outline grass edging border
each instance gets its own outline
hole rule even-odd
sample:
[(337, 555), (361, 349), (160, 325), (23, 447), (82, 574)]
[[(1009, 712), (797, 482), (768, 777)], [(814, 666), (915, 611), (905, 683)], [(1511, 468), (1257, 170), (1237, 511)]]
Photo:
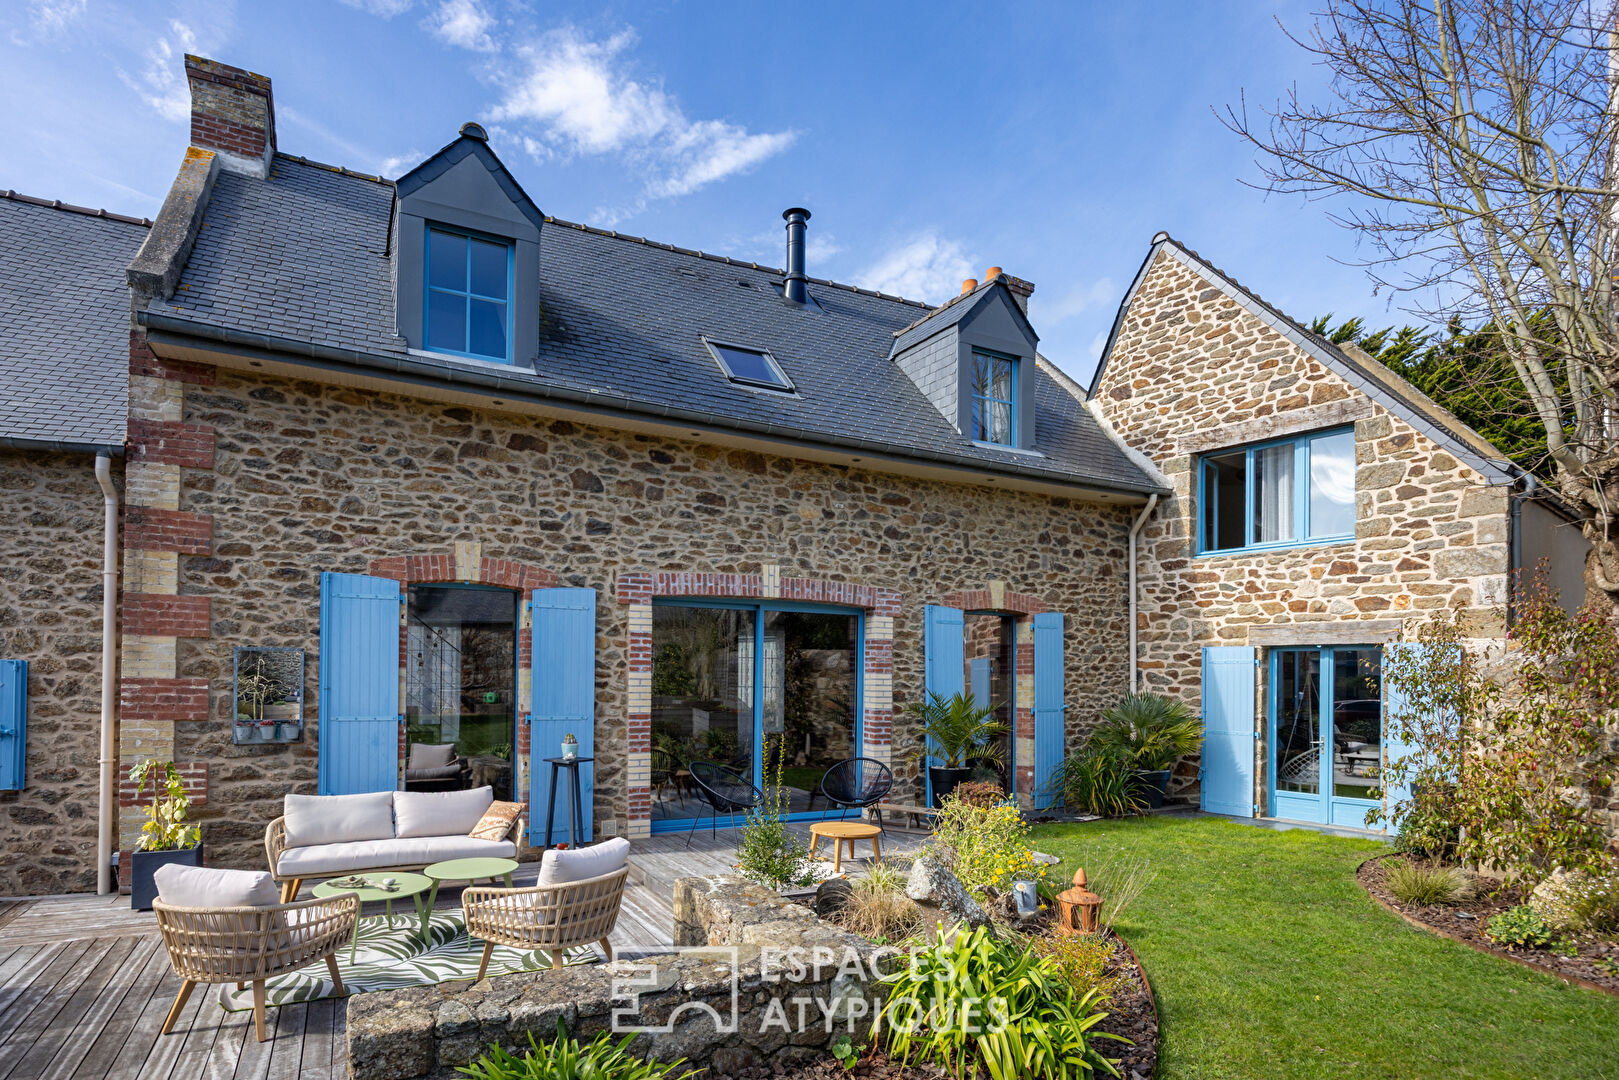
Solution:
[(1464, 945), (1479, 952), (1511, 961), (1531, 971), (1572, 985), (1599, 992), (1619, 999), (1619, 990), (1579, 976), (1559, 973), (1502, 949), (1492, 948), (1422, 921), (1391, 906), (1369, 890), (1359, 879), (1359, 871), (1368, 864), (1400, 856), (1397, 851), (1370, 856), (1356, 866), (1355, 878), (1357, 886), (1380, 907), (1419, 929)]

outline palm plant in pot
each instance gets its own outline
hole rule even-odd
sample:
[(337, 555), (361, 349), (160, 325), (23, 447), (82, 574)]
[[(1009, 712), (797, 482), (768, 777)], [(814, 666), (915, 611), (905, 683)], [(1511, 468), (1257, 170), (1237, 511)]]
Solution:
[(131, 767), (129, 777), (139, 797), (149, 782), (152, 788), (151, 802), (142, 809), (146, 819), (131, 861), (131, 905), (136, 910), (149, 910), (157, 893), (154, 876), (158, 869), (171, 863), (192, 866), (201, 866), (200, 827), (186, 822), (190, 804), (174, 762), (147, 759)]
[(976, 761), (998, 766), (1004, 764), (1004, 751), (999, 739), (1009, 728), (993, 719), (995, 706), (979, 706), (971, 693), (957, 693), (948, 698), (929, 691), (926, 700), (908, 704), (906, 711), (917, 719), (928, 747), (925, 754), (932, 790), (933, 807), (937, 808), (955, 787), (969, 778), (972, 771), (969, 762)]
[(1128, 763), (1140, 783), (1141, 792), (1151, 809), (1162, 806), (1172, 768), (1181, 757), (1199, 752), (1202, 742), (1202, 720), (1180, 699), (1149, 693), (1132, 693), (1104, 712), (1088, 743), (1091, 749)]

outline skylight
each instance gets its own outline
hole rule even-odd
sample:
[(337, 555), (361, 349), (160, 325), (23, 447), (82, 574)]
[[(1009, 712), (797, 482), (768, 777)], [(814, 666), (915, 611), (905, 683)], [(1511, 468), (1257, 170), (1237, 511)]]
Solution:
[(794, 385), (768, 351), (718, 342), (704, 338), (705, 344), (731, 382), (746, 386), (792, 393)]

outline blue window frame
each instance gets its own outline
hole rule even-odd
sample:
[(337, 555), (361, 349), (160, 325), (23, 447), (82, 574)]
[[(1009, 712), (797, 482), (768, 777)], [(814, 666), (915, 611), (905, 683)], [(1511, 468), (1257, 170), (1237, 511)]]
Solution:
[(1347, 428), (1282, 439), (1202, 456), (1198, 469), (1198, 552), (1202, 554), (1335, 542), (1353, 538), (1355, 525), (1355, 446), (1353, 430)]
[(971, 436), (974, 441), (1015, 447), (1017, 440), (1017, 383), (1019, 362), (1016, 358), (986, 351), (973, 350)]
[[(864, 756), (863, 708), (857, 706), (864, 701), (864, 665), (865, 615), (862, 609), (823, 604), (782, 601), (732, 601), (671, 596), (654, 598), (654, 609), (680, 608), (730, 610), (743, 617), (733, 629), (741, 629), (745, 639), (729, 643), (703, 634), (681, 645), (690, 648), (700, 647), (734, 664), (734, 695), (746, 711), (751, 745), (741, 749), (746, 762), (719, 762), (728, 765), (736, 764), (754, 785), (765, 786), (766, 735), (776, 736), (774, 717), (781, 717), (781, 703), (786, 687), (767, 667), (767, 660), (779, 659), (786, 642), (774, 637), (766, 616), (776, 613), (843, 616), (852, 619), (854, 689), (849, 696), (850, 725), (848, 736), (856, 756)], [(689, 817), (677, 812), (664, 815), (655, 804), (651, 824), (651, 833), (686, 832), (708, 817), (706, 805), (681, 790), (677, 762), (671, 762), (667, 771), (676, 774), (666, 779), (659, 777), (660, 763), (654, 759), (652, 766), (654, 788), (662, 781), (670, 785), (667, 791), (654, 794), (655, 801), (665, 795), (679, 807), (689, 807)], [(861, 812), (824, 807), (820, 809), (802, 808), (790, 799), (785, 818), (789, 821), (811, 821), (859, 816)], [(653, 757), (659, 757), (657, 690), (654, 694)], [(718, 816), (719, 827), (730, 827), (740, 821), (740, 815)], [(654, 687), (660, 681), (654, 657)], [(659, 640), (655, 615), (654, 644)], [(790, 760), (787, 782), (793, 784)]]
[(1289, 647), (1271, 650), (1269, 668), (1269, 705), (1267, 769), (1269, 814), (1274, 817), (1367, 829), (1366, 812), (1382, 800), (1381, 771), (1384, 738), (1383, 705), (1380, 691), (1382, 654), (1378, 645)]
[(510, 241), (434, 224), (427, 226), (423, 341), (428, 350), (500, 362), (510, 362), (513, 247)]

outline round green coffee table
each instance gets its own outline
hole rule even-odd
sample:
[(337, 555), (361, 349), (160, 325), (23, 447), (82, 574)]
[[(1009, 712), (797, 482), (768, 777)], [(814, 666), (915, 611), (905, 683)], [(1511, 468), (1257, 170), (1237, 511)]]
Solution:
[[(409, 898), (413, 901), (420, 921), (420, 935), (424, 945), (431, 945), (429, 916), (432, 908), (431, 900), (424, 904), (423, 895), (431, 890), (436, 892), (437, 882), (424, 874), (402, 872), (354, 875), (379, 883), (378, 887), (338, 885), (328, 881), (315, 885), (310, 892), (321, 898), (348, 893), (356, 894), (362, 902), (385, 902), (387, 914), (391, 919), (393, 901)], [(358, 923), (357, 918), (351, 945), (350, 964), (354, 964), (357, 951)], [(396, 887), (391, 890), (380, 887), (380, 881), (392, 878)]]
[(504, 858), (476, 857), (444, 861), (428, 865), (422, 873), (433, 882), (427, 902), (429, 912), (435, 904), (440, 882), (473, 882), (486, 879), (497, 884), (503, 877), (506, 887), (513, 887), (512, 873), (520, 866), (516, 860)]

